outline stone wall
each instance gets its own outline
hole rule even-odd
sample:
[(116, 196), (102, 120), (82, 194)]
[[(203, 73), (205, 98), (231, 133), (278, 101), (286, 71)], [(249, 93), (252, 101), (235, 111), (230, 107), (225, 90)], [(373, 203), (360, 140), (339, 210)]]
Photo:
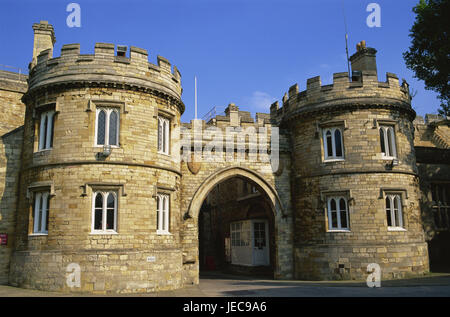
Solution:
[(20, 160), (23, 129), (21, 128), (24, 122), (25, 107), (21, 101), (21, 98), (27, 88), (26, 79), (26, 75), (4, 71), (0, 71), (0, 111), (1, 115), (0, 124), (0, 233), (8, 235), (7, 245), (0, 245), (0, 284), (7, 284), (9, 271), (10, 257), (12, 251), (14, 247), (15, 225), (15, 216), (20, 166)]
[[(201, 206), (210, 191), (218, 184), (233, 177), (239, 177), (255, 183), (268, 197), (272, 208), (275, 212), (274, 221), (275, 244), (274, 277), (278, 279), (288, 279), (293, 277), (293, 256), (292, 244), (293, 230), (292, 226), (291, 187), (290, 177), (291, 169), (289, 146), (289, 135), (280, 131), (280, 162), (278, 170), (274, 172), (269, 161), (249, 158), (248, 152), (242, 160), (238, 160), (238, 156), (235, 151), (232, 161), (225, 160), (225, 149), (223, 149), (223, 159), (219, 161), (194, 161), (195, 164), (181, 163), (181, 172), (182, 176), (181, 183), (181, 211), (184, 215), (184, 220), (181, 232), (181, 241), (184, 254), (184, 266), (183, 284), (198, 283), (199, 264), (198, 255), (198, 215)], [(227, 116), (217, 116), (207, 125), (203, 120), (182, 125), (187, 130), (186, 134), (191, 134), (194, 140), (193, 135), (204, 128), (214, 126), (224, 131), (228, 127), (234, 127), (243, 129), (254, 126), (257, 140), (260, 136), (258, 127), (265, 127), (269, 130), (265, 136), (270, 147), (271, 125), (269, 120), (254, 120), (245, 115), (243, 120), (242, 115), (236, 106), (232, 104), (228, 107)], [(247, 136), (244, 143), (246, 149), (248, 150), (250, 140)], [(199, 124), (198, 131), (195, 124)], [(210, 139), (204, 141), (205, 145)], [(238, 144), (238, 139), (234, 140)], [(223, 135), (225, 140), (225, 131)]]
[[(293, 202), (295, 213), (294, 245), (295, 251), (295, 277), (303, 279), (365, 279), (367, 275), (367, 264), (378, 263), (384, 279), (424, 273), (428, 271), (427, 247), (420, 217), (420, 200), (419, 182), (413, 146), (413, 119), (416, 113), (411, 109), (407, 83), (400, 86), (396, 75), (388, 73), (386, 82), (378, 82), (375, 71), (362, 70), (359, 80), (349, 81), (347, 73), (334, 74), (333, 85), (321, 86), (319, 77), (308, 79), (306, 91), (299, 92), (296, 84), (285, 97), (281, 109), (276, 102), (271, 109), (272, 118), (280, 122), (281, 127), (287, 126), (291, 133), (293, 160)], [(327, 216), (327, 195), (343, 195), (348, 199), (349, 227), (347, 231), (335, 232), (329, 230)], [(386, 192), (397, 192), (402, 198), (404, 225), (403, 230), (393, 231), (388, 229), (385, 202)], [(325, 161), (323, 131), (328, 127), (342, 127), (343, 159)], [(381, 152), (379, 127), (383, 123), (394, 127), (398, 162), (394, 166), (392, 159), (384, 159)]]
[[(121, 63), (114, 60), (114, 45), (101, 44), (96, 46), (96, 54), (77, 64), (77, 56), (70, 54), (77, 46), (64, 46), (61, 57), (54, 59), (51, 67), (41, 59), (45, 51), (39, 55), (37, 64), (30, 72), (30, 88), (24, 97), (27, 107), (25, 118), (20, 197), (17, 214), (17, 240), (10, 271), (10, 283), (15, 286), (72, 292), (116, 293), (145, 292), (177, 288), (181, 287), (182, 255), (180, 244), (180, 228), (182, 224), (180, 209), (180, 172), (177, 130), (184, 105), (177, 97), (181, 90), (180, 84), (173, 79), (169, 62), (160, 58), (160, 66), (154, 66), (153, 72), (163, 75), (137, 74), (139, 67), (150, 72), (146, 51), (135, 48), (131, 49), (131, 58), (121, 57)], [(91, 232), (93, 195), (94, 190), (112, 190), (118, 193), (117, 233), (103, 234)], [(119, 147), (113, 147), (110, 155), (104, 158), (97, 153), (104, 151), (102, 146), (95, 146), (96, 111), (97, 107), (115, 107), (119, 112)], [(33, 189), (44, 185), (51, 193), (49, 216), (48, 234), (32, 234), (32, 215)], [(39, 112), (48, 106), (55, 109), (53, 145), (51, 149), (38, 150)], [(157, 234), (157, 210), (155, 193), (164, 192), (170, 196), (170, 234)], [(170, 147), (169, 156), (157, 152), (158, 115), (170, 119)], [(71, 263), (79, 264), (81, 269), (81, 287), (69, 287), (66, 283), (66, 268)], [(98, 69), (112, 76), (97, 83)], [(159, 79), (167, 74), (171, 84), (166, 86)], [(70, 70), (58, 68), (69, 65)]]

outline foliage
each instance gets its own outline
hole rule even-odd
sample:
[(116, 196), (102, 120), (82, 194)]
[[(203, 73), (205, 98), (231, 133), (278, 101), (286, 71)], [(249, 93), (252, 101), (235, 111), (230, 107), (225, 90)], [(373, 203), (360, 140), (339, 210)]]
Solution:
[(410, 31), (410, 36), (412, 40), (412, 44), (408, 51), (403, 54), (407, 67), (415, 72), (415, 77), (424, 81), (426, 89), (435, 91), (439, 94), (439, 98), (441, 102), (441, 108), (439, 111), (440, 115), (450, 116), (450, 87), (449, 83), (450, 63), (450, 42), (449, 38), (450, 30), (450, 0), (422, 0), (412, 9), (416, 15), (416, 19)]

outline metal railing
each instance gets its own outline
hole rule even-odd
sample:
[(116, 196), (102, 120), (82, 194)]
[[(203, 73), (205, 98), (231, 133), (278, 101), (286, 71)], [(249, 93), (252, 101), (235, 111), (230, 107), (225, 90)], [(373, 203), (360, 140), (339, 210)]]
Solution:
[(7, 65), (0, 64), (0, 70), (3, 70), (11, 72), (13, 74), (17, 75), (19, 81), (25, 80), (27, 75), (25, 74), (23, 74), (23, 70), (21, 68)]
[(202, 116), (202, 120), (206, 121), (204, 122), (209, 122), (210, 120), (218, 115), (225, 115), (224, 108), (225, 107), (215, 106), (209, 110), (206, 114)]

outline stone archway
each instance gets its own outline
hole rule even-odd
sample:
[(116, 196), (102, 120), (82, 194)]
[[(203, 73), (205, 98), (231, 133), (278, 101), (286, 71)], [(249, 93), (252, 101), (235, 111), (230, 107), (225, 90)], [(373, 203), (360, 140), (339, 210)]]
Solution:
[(251, 169), (239, 166), (228, 167), (218, 170), (204, 178), (193, 190), (184, 213), (183, 230), (181, 237), (181, 241), (183, 249), (183, 284), (199, 283), (199, 251), (198, 228), (198, 218), (201, 207), (206, 197), (216, 185), (235, 177), (246, 179), (254, 183), (263, 191), (271, 205), (272, 212), (273, 210), (275, 243), (276, 245), (274, 257), (273, 277), (276, 279), (288, 279), (293, 277), (293, 240), (292, 242), (293, 223), (291, 213), (285, 207), (288, 203), (283, 201), (274, 186), (262, 175)]
[(257, 184), (267, 195), (272, 203), (272, 205), (275, 215), (284, 216), (286, 215), (280, 198), (277, 192), (263, 177), (263, 176), (256, 172), (247, 168), (241, 167), (228, 167), (215, 172), (203, 181), (194, 194), (190, 202), (186, 216), (190, 218), (197, 218), (201, 205), (208, 194), (214, 186), (230, 178), (239, 176), (250, 180)]

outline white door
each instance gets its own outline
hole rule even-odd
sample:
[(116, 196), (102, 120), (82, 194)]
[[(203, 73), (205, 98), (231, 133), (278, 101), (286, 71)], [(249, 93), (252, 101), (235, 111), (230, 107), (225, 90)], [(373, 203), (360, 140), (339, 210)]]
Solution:
[(234, 222), (230, 224), (231, 244), (231, 263), (239, 265), (252, 266), (252, 253), (251, 230), (251, 221), (247, 220), (245, 221)]
[(259, 220), (255, 220), (253, 223), (253, 265), (258, 266), (270, 265), (269, 255), (268, 226), (267, 221)]

